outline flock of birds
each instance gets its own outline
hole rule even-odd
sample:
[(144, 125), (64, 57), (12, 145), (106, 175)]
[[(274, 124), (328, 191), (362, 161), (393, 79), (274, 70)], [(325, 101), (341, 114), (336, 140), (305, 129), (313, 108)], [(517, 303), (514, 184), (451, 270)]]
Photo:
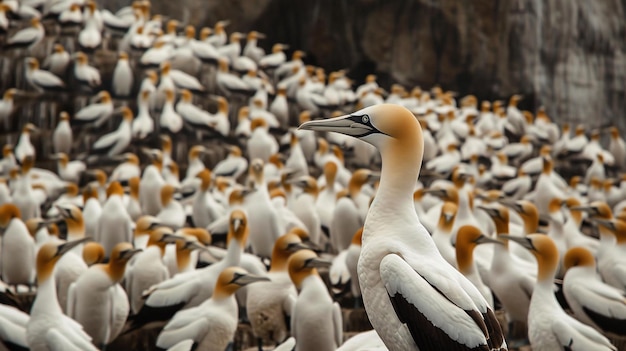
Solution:
[[(13, 99), (25, 91), (7, 88), (0, 103), (0, 117), (6, 130), (17, 124), (22, 130), (16, 145), (5, 144), (0, 165), (1, 290), (0, 339), (8, 349), (53, 350), (104, 350), (119, 337), (155, 321), (166, 321), (155, 342), (158, 349), (223, 351), (231, 346), (239, 323), (249, 323), (260, 349), (294, 350), (504, 350), (530, 343), (533, 350), (616, 350), (611, 341), (626, 337), (626, 147), (617, 128), (591, 130), (556, 125), (542, 108), (534, 113), (517, 108), (521, 96), (513, 95), (506, 106), (503, 101), (481, 101), (471, 94), (461, 99), (437, 87), (427, 91), (395, 85), (387, 93), (372, 74), (356, 89), (344, 70), (330, 73), (303, 63), (304, 52), (296, 50), (288, 60), (285, 45), (276, 43), (269, 54), (257, 45), (261, 32), (226, 34), (227, 21), (217, 22), (214, 28), (202, 28), (197, 40), (195, 27), (187, 26), (181, 35), (179, 22), (151, 14), (149, 1), (137, 1), (113, 14), (86, 0), (1, 0), (0, 27), (4, 52), (24, 60), (27, 89), (62, 102), (64, 94), (79, 91), (92, 99), (74, 113), (60, 112), (49, 157), (57, 162), (56, 172), (35, 167), (38, 156), (30, 138), (37, 138), (38, 126), (21, 120)], [(356, 307), (363, 306), (374, 329), (344, 341), (342, 314), (337, 298), (350, 298)], [(98, 50), (111, 44), (117, 38), (117, 59), (109, 86), (98, 67), (89, 64)], [(15, 296), (37, 291), (30, 312), (14, 306)], [(31, 52), (45, 40), (54, 41), (53, 52), (36, 59)], [(228, 155), (209, 169), (202, 159), (219, 155), (215, 148), (228, 149)], [(76, 45), (72, 53), (57, 40), (69, 30)], [(84, 146), (80, 144), (87, 131), (101, 135)], [(181, 145), (190, 146), (186, 161), (175, 154)], [(504, 310), (504, 330), (494, 311)], [(600, 140), (610, 130), (608, 145)], [(184, 176), (177, 164), (187, 164)]]

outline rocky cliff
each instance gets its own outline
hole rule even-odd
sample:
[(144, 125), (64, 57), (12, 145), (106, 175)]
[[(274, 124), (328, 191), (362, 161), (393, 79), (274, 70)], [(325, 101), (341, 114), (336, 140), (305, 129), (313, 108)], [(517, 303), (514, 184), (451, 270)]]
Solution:
[[(384, 85), (394, 81), (410, 86), (417, 85), (428, 87), (438, 84), (461, 94), (474, 93), (480, 98), (497, 99), (520, 93), (526, 97), (521, 107), (532, 109), (544, 104), (549, 114), (560, 121), (585, 122), (598, 126), (613, 120), (626, 129), (626, 27), (625, 0), (590, 1), (586, 0), (477, 0), (469, 1), (447, 0), (314, 0), (304, 1), (282, 0), (191, 0), (165, 1), (153, 0), (154, 11), (200, 26), (211, 25), (219, 19), (230, 18), (233, 23), (229, 30), (246, 31), (256, 29), (267, 33), (270, 42), (283, 42), (308, 51), (310, 62), (329, 69), (349, 68), (353, 77), (358, 79), (373, 71), (378, 73)], [(119, 7), (129, 0), (102, 0), (106, 6)]]

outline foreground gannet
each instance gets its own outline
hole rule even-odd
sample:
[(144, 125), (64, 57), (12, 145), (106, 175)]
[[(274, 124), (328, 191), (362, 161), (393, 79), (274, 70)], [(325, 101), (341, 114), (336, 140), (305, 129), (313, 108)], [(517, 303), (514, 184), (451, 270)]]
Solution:
[(126, 294), (118, 283), (123, 279), (127, 262), (136, 254), (142, 250), (134, 249), (131, 243), (121, 243), (116, 245), (111, 254), (111, 258), (108, 264), (99, 264), (91, 266), (77, 281), (70, 286), (67, 305), (67, 314), (82, 325), (86, 333), (90, 335), (94, 344), (103, 348), (117, 337), (121, 331), (129, 312), (128, 298)]
[(30, 318), (28, 314), (12, 306), (0, 304), (0, 346), (5, 346), (12, 350), (25, 350), (29, 348), (26, 340), (26, 326)]
[(160, 348), (169, 348), (186, 339), (193, 339), (198, 345), (198, 349), (209, 351), (223, 351), (232, 340), (237, 329), (238, 317), (237, 303), (234, 294), (240, 287), (260, 281), (267, 281), (269, 278), (252, 275), (240, 267), (229, 267), (221, 271), (217, 279), (212, 297), (197, 307), (178, 312), (171, 321), (167, 324), (159, 335), (156, 345)]
[(557, 248), (553, 240), (546, 235), (540, 234), (532, 234), (525, 237), (504, 236), (510, 240), (517, 242), (532, 252), (538, 262), (538, 269), (537, 282), (533, 291), (529, 311), (528, 321), (529, 325), (528, 334), (532, 349), (536, 351), (570, 350), (616, 350), (609, 340), (591, 327), (580, 322), (569, 315), (561, 308), (555, 296), (553, 282), (559, 263), (559, 257)]
[(423, 142), (421, 128), (415, 116), (405, 108), (397, 105), (383, 104), (366, 108), (348, 115), (326, 120), (311, 121), (300, 125), (301, 129), (338, 132), (358, 138), (377, 147), (382, 156), (382, 170), (379, 188), (366, 218), (363, 236), (363, 243), (358, 269), (365, 307), (372, 324), (388, 348), (395, 350), (442, 349), (481, 348), (491, 350), (506, 349), (502, 332), (494, 314), (476, 287), (442, 258), (427, 231), (421, 224), (414, 208), (412, 196), (420, 169), (423, 152)]
[(91, 343), (91, 338), (83, 330), (82, 326), (78, 323), (64, 315), (57, 301), (55, 285), (55, 281), (52, 277), (55, 265), (61, 257), (75, 246), (84, 243), (85, 239), (64, 243), (46, 243), (39, 251), (36, 258), (38, 290), (30, 314), (30, 319), (27, 325), (27, 339), (28, 345), (32, 351), (66, 350), (98, 350)]

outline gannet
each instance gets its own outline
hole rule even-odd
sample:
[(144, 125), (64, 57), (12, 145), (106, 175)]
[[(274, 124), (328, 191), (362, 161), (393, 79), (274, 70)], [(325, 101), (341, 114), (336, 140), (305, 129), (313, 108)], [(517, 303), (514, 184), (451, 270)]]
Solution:
[(338, 187), (335, 182), (337, 171), (337, 164), (329, 160), (324, 166), (323, 171), (326, 185), (319, 191), (316, 201), (315, 208), (319, 216), (321, 228), (328, 235), (329, 233), (337, 198)]
[(161, 223), (155, 217), (147, 215), (143, 215), (138, 218), (135, 223), (133, 234), (133, 245), (137, 248), (146, 249), (148, 242), (153, 230), (159, 227), (162, 227)]
[(230, 24), (230, 20), (217, 21), (214, 27), (213, 35), (205, 39), (206, 42), (212, 45), (217, 48), (222, 46), (226, 43), (227, 39), (228, 39), (224, 28)]
[(106, 257), (109, 257), (116, 244), (123, 242), (132, 242), (132, 221), (123, 205), (122, 198), (124, 192), (119, 182), (111, 182), (107, 189), (107, 199), (102, 208), (102, 213), (99, 219), (97, 227), (94, 236), (94, 240), (100, 243), (105, 249)]
[(33, 277), (35, 258), (35, 243), (26, 226), (20, 218), (21, 216), (20, 210), (13, 204), (10, 203), (0, 206), (0, 226), (3, 232), (0, 259), (3, 282), (16, 286), (20, 284), (30, 286), (33, 282)]
[(494, 303), (494, 298), (490, 288), (482, 280), (473, 259), (473, 252), (475, 247), (481, 244), (489, 243), (504, 244), (500, 241), (489, 237), (482, 234), (478, 228), (471, 225), (465, 225), (459, 229), (455, 245), (455, 254), (456, 264), (460, 272), (468, 278), (478, 289), (488, 303), (493, 309)]
[(187, 181), (196, 177), (202, 171), (206, 169), (206, 167), (201, 157), (203, 155), (209, 154), (208, 150), (204, 146), (200, 145), (194, 145), (189, 149), (188, 156), (188, 165), (185, 177), (186, 182)]
[(109, 120), (114, 111), (114, 106), (109, 92), (103, 90), (96, 95), (100, 102), (90, 104), (80, 109), (74, 116), (74, 123), (80, 124), (93, 123), (93, 127), (100, 128), (103, 124)]
[(77, 245), (81, 244), (88, 239), (84, 239), (63, 243), (59, 242), (44, 244), (38, 253), (36, 261), (38, 289), (30, 314), (30, 319), (27, 324), (27, 341), (31, 351), (45, 351), (57, 349), (62, 350), (72, 349), (81, 350), (98, 350), (91, 343), (91, 337), (83, 331), (83, 327), (78, 323), (63, 314), (61, 307), (57, 301), (55, 280), (51, 278), (56, 263), (63, 255)]
[(259, 159), (252, 159), (249, 169), (249, 175), (253, 183), (253, 188), (256, 190), (246, 197), (246, 208), (250, 226), (251, 235), (249, 240), (252, 252), (261, 257), (270, 257), (276, 239), (282, 234), (276, 209), (272, 206), (263, 173), (263, 162)]
[[(60, 1), (56, 3), (58, 4), (60, 3), (65, 5), (69, 3), (70, 5), (61, 11), (58, 15), (58, 20), (61, 26), (65, 27), (78, 26), (83, 23), (83, 15), (81, 11), (81, 7), (78, 3), (74, 3), (66, 1)], [(54, 13), (59, 10), (58, 8), (56, 9), (51, 9), (51, 12)]]
[(223, 351), (233, 338), (238, 325), (238, 310), (234, 294), (240, 287), (257, 282), (269, 280), (268, 278), (252, 275), (242, 268), (234, 267), (228, 267), (221, 271), (216, 280), (212, 296), (199, 306), (178, 312), (159, 334), (156, 344), (158, 348), (166, 348), (171, 347), (183, 340), (190, 338), (197, 344), (199, 349), (210, 351)]
[(92, 343), (103, 348), (117, 337), (121, 332), (129, 312), (128, 297), (118, 283), (123, 279), (127, 262), (136, 254), (142, 250), (134, 249), (131, 243), (118, 243), (113, 250), (108, 264), (99, 264), (93, 265), (74, 283), (70, 287), (68, 294), (67, 314), (83, 326), (85, 332), (92, 337)]
[(91, 152), (93, 154), (104, 154), (110, 156), (115, 156), (123, 152), (130, 144), (132, 136), (132, 128), (131, 124), (133, 119), (133, 112), (127, 107), (125, 106), (121, 108), (123, 119), (118, 128), (114, 131), (104, 135), (94, 142)]
[[(502, 245), (495, 246), (487, 281), (489, 286), (505, 308), (507, 319), (509, 323), (518, 322), (527, 323), (528, 310), (534, 285), (533, 277), (528, 271), (533, 268), (512, 254), (509, 250), (508, 240)], [(509, 233), (509, 209), (498, 203), (480, 206), (480, 208), (487, 212), (494, 221), (496, 228), (496, 234), (498, 238)]]
[(314, 350), (334, 350), (342, 343), (343, 335), (343, 324), (339, 305), (332, 300), (324, 283), (320, 277), (316, 268), (329, 266), (330, 262), (320, 259), (312, 250), (301, 250), (289, 256), (288, 265), (289, 276), (299, 292), (291, 313), (291, 333), (297, 339), (295, 351)]
[(13, 203), (19, 210), (22, 220), (26, 220), (37, 217), (41, 217), (40, 203), (35, 196), (35, 190), (32, 185), (30, 172), (34, 164), (34, 158), (31, 156), (26, 156), (22, 162), (21, 169), (16, 180), (11, 182), (15, 187), (12, 193)]
[(88, 2), (87, 5), (86, 12), (85, 10), (86, 15), (84, 18), (85, 25), (78, 35), (78, 44), (83, 50), (92, 51), (99, 47), (102, 42), (102, 38), (101, 29), (99, 26), (99, 21), (96, 15), (96, 6), (95, 2)]
[(204, 169), (195, 176), (201, 180), (200, 188), (197, 190), (193, 200), (192, 213), (191, 217), (193, 222), (196, 227), (206, 228), (214, 221), (220, 218), (226, 214), (221, 205), (216, 202), (214, 198), (209, 192), (212, 181), (212, 174), (208, 169)]
[(102, 212), (102, 207), (98, 197), (98, 193), (96, 188), (90, 185), (89, 185), (83, 189), (82, 197), (83, 201), (83, 217), (87, 219), (85, 219), (85, 226), (84, 230), (89, 236), (93, 236), (95, 234), (99, 219)]
[(218, 105), (217, 113), (213, 114), (211, 119), (210, 124), (215, 131), (219, 132), (223, 136), (228, 136), (230, 133), (230, 129), (229, 110), (229, 106), (228, 101), (224, 98), (220, 96), (216, 98)]
[[(455, 203), (446, 201), (441, 208), (440, 214), (436, 229), (432, 233), (433, 242), (434, 242), (441, 255), (448, 263), (454, 267), (456, 266), (456, 259), (455, 248), (452, 244), (456, 242), (456, 237), (452, 241), (452, 230), (454, 226), (458, 207)], [(455, 234), (459, 232), (456, 230)], [(494, 306), (491, 303), (490, 306)]]
[(128, 54), (122, 51), (118, 55), (118, 60), (115, 67), (113, 72), (112, 85), (112, 92), (115, 96), (120, 97), (129, 97), (133, 87), (133, 73), (129, 61)]
[(420, 168), (423, 151), (423, 142), (418, 121), (410, 111), (401, 106), (385, 104), (366, 108), (348, 115), (326, 120), (311, 121), (301, 125), (301, 129), (338, 132), (358, 138), (376, 146), (381, 153), (383, 169), (377, 193), (366, 218), (363, 236), (363, 243), (358, 269), (365, 307), (372, 324), (389, 349), (418, 350), (418, 345), (425, 349), (435, 347), (457, 347), (499, 349), (506, 348), (501, 330), (493, 312), (478, 290), (460, 273), (448, 264), (439, 254), (429, 234), (420, 223), (413, 205), (413, 193)]
[(133, 138), (140, 139), (144, 139), (153, 133), (154, 129), (154, 120), (150, 114), (150, 98), (152, 93), (149, 89), (145, 89), (140, 91), (139, 95), (138, 112), (136, 117), (132, 123), (132, 134)]
[(566, 273), (563, 279), (563, 292), (571, 309), (578, 320), (593, 327), (603, 333), (620, 336), (626, 332), (626, 302), (624, 298), (625, 290), (618, 289), (603, 282), (597, 273), (596, 268), (595, 258), (589, 250), (583, 247), (574, 247), (569, 249), (563, 259), (563, 263)]
[[(60, 258), (56, 265), (54, 272), (54, 277), (56, 288), (56, 294), (59, 304), (64, 312), (66, 310), (69, 286), (78, 279), (80, 275), (87, 270), (87, 266), (83, 260), (83, 245), (80, 244), (75, 246), (68, 252)], [(65, 204), (61, 205), (57, 205), (56, 208), (61, 219), (65, 222), (67, 230), (67, 241), (73, 241), (85, 238), (85, 224), (83, 212), (75, 205), (71, 204)]]
[(28, 349), (28, 344), (26, 340), (26, 326), (30, 318), (28, 314), (15, 307), (3, 304), (0, 304), (0, 344), (11, 349)]
[(45, 32), (44, 27), (41, 23), (40, 18), (36, 17), (30, 20), (30, 27), (22, 29), (9, 38), (4, 45), (4, 49), (7, 50), (13, 48), (26, 48), (31, 51), (45, 36)]
[[(157, 227), (161, 224), (155, 220), (149, 221), (152, 217), (142, 217), (138, 222), (138, 227), (145, 223), (149, 225), (145, 228), (148, 232), (148, 241), (143, 252), (139, 253), (126, 270), (124, 280), (124, 284), (130, 303), (130, 309), (132, 314), (137, 314), (145, 303), (142, 296), (145, 290), (170, 278), (169, 272), (163, 261), (166, 245), (172, 241), (167, 238), (173, 235), (173, 231), (166, 227)], [(151, 227), (156, 226), (156, 228)]]
[(302, 193), (297, 196), (291, 207), (294, 213), (302, 222), (306, 227), (312, 242), (319, 245), (320, 243), (320, 236), (321, 224), (319, 215), (315, 209), (315, 204), (319, 191), (317, 183), (313, 177), (307, 175), (297, 178), (289, 182), (302, 189)]
[[(164, 261), (171, 277), (179, 273), (189, 272), (190, 271), (195, 270), (198, 262), (198, 254), (197, 250), (201, 250), (210, 256), (210, 252), (195, 236), (184, 234), (184, 229), (199, 229), (205, 231), (210, 239), (211, 237), (206, 230), (199, 228), (182, 228), (176, 232), (175, 239), (176, 250), (174, 255), (169, 255), (164, 257)], [(210, 240), (207, 242), (210, 244)]]
[(234, 92), (244, 93), (248, 93), (252, 88), (246, 83), (238, 76), (234, 74), (229, 72), (228, 65), (229, 62), (227, 58), (221, 57), (218, 61), (218, 70), (216, 74), (216, 84), (219, 89), (224, 95), (228, 97)]
[[(182, 71), (174, 69), (171, 69), (171, 63), (168, 61), (164, 61), (161, 65), (161, 77), (162, 81), (167, 75), (171, 81), (174, 86), (179, 89), (185, 89), (189, 90), (193, 92), (202, 92), (205, 90), (204, 88), (197, 78)], [(169, 89), (173, 90), (171, 86), (167, 86), (165, 90)], [(161, 87), (161, 83), (158, 89), (164, 91)]]
[(277, 239), (273, 249), (270, 268), (267, 277), (271, 281), (255, 284), (247, 289), (247, 315), (252, 327), (252, 332), (257, 339), (260, 348), (265, 344), (275, 345), (285, 340), (289, 334), (288, 318), (291, 314), (297, 296), (297, 292), (289, 276), (287, 263), (290, 255), (298, 250), (310, 248), (303, 244), (300, 238), (294, 234), (288, 233)]
[(185, 89), (181, 91), (181, 98), (175, 107), (178, 114), (182, 117), (185, 124), (196, 130), (211, 130), (212, 115), (208, 112), (198, 107), (191, 102), (193, 97), (191, 91)]
[(260, 68), (268, 69), (272, 69), (276, 68), (282, 64), (286, 61), (286, 56), (284, 50), (290, 48), (286, 45), (277, 43), (272, 46), (272, 52), (262, 57), (258, 62)]
[(176, 229), (183, 227), (186, 220), (186, 216), (184, 208), (178, 201), (173, 198), (175, 193), (178, 191), (176, 187), (170, 184), (164, 184), (160, 190), (160, 202), (162, 207), (156, 217), (163, 225)]
[(82, 173), (86, 170), (86, 166), (84, 162), (79, 160), (69, 161), (68, 155), (62, 152), (58, 152), (58, 153), (51, 155), (51, 158), (57, 160), (57, 168), (60, 178), (63, 180), (71, 182), (78, 183)]
[(250, 127), (252, 132), (247, 141), (247, 148), (249, 159), (260, 159), (264, 162), (268, 162), (270, 156), (278, 152), (279, 148), (277, 141), (269, 132), (269, 126), (265, 120), (259, 118), (251, 121), (251, 125)]
[(143, 172), (139, 186), (139, 198), (143, 214), (154, 216), (158, 214), (162, 206), (160, 202), (160, 189), (165, 182), (161, 173), (164, 163), (164, 155), (159, 149), (152, 149), (148, 154), (152, 160), (152, 164), (146, 166)]
[(598, 270), (604, 281), (609, 284), (619, 289), (626, 290), (626, 274), (625, 269), (626, 256), (624, 256), (626, 239), (626, 221), (613, 218), (611, 211), (606, 203), (596, 202), (592, 202), (591, 204), (573, 208), (583, 210), (589, 212), (592, 221), (598, 224), (598, 230), (600, 234), (600, 247), (598, 248), (597, 257)]
[(548, 236), (540, 234), (531, 234), (524, 238), (508, 236), (508, 240), (518, 242), (533, 253), (538, 263), (538, 269), (537, 282), (533, 291), (528, 318), (529, 327), (528, 334), (532, 349), (540, 351), (550, 351), (558, 349), (583, 350), (616, 350), (609, 340), (591, 327), (580, 322), (569, 315), (561, 308), (554, 294), (553, 282), (557, 269), (559, 261), (558, 251), (554, 243)]
[(31, 57), (25, 59), (27, 64), (26, 73), (26, 81), (34, 88), (39, 92), (43, 92), (46, 90), (63, 90), (66, 86), (62, 79), (54, 74), (48, 71), (42, 70), (39, 68), (39, 64), (38, 59)]
[(101, 81), (101, 76), (99, 70), (92, 66), (88, 65), (88, 59), (87, 55), (82, 52), (77, 52), (74, 56), (76, 59), (76, 63), (74, 67), (74, 76), (76, 80), (92, 89), (100, 86), (102, 82)]
[(262, 33), (255, 31), (250, 31), (247, 36), (246, 44), (243, 50), (243, 55), (244, 55), (252, 59), (256, 62), (260, 62), (258, 61), (266, 55), (263, 49), (257, 46), (257, 39), (264, 39), (266, 36)]
[(231, 145), (227, 146), (229, 153), (227, 157), (223, 160), (217, 163), (213, 169), (212, 172), (215, 176), (230, 177), (234, 179), (238, 179), (248, 168), (248, 160), (242, 156), (242, 151), (238, 146)]
[(286, 88), (282, 87), (278, 87), (276, 95), (269, 108), (270, 112), (275, 115), (280, 124), (281, 128), (286, 128), (289, 124), (289, 112), (287, 100), (286, 95)]
[(169, 132), (175, 134), (179, 132), (182, 128), (183, 124), (183, 120), (181, 116), (175, 111), (174, 106), (174, 97), (175, 99), (174, 91), (167, 89), (165, 92), (166, 100), (161, 113), (159, 122), (160, 124), (161, 130)]
[(32, 133), (39, 131), (37, 127), (31, 123), (27, 123), (22, 129), (19, 139), (13, 150), (16, 160), (20, 163), (24, 162), (25, 157), (29, 156), (35, 158), (35, 149), (31, 142), (30, 137)]
[(69, 115), (66, 111), (61, 112), (59, 117), (59, 121), (54, 131), (52, 136), (53, 150), (56, 153), (60, 153), (69, 154), (71, 150), (72, 146), (73, 136), (72, 131), (69, 120)]
[(0, 120), (6, 131), (8, 131), (11, 125), (11, 115), (13, 112), (14, 106), (14, 102), (13, 98), (18, 91), (17, 89), (12, 88), (8, 89), (4, 92), (2, 100), (0, 100)]
[(70, 63), (71, 59), (70, 55), (61, 44), (55, 44), (53, 48), (53, 53), (47, 56), (47, 57), (43, 64), (43, 67), (48, 70), (52, 73), (59, 77), (65, 77)]

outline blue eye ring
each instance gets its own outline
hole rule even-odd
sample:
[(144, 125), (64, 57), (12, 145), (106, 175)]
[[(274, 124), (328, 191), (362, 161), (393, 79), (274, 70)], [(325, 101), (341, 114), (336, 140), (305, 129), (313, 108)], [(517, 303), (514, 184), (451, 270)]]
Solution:
[(367, 115), (363, 115), (362, 118), (362, 122), (365, 124), (369, 123), (369, 116)]

